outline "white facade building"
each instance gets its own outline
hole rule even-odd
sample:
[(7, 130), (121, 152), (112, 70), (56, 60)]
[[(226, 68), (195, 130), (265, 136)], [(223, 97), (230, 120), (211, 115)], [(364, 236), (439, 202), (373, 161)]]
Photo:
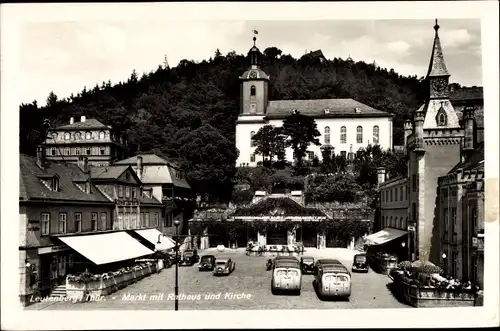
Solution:
[[(316, 156), (321, 160), (321, 146), (328, 145), (334, 148), (335, 154), (344, 154), (353, 153), (369, 144), (377, 144), (384, 149), (393, 149), (393, 114), (375, 109), (352, 99), (287, 100), (269, 101), (268, 94), (269, 76), (259, 68), (258, 63), (260, 52), (255, 45), (248, 51), (252, 66), (240, 77), (241, 83), (241, 96), (240, 115), (236, 123), (236, 146), (239, 151), (237, 166), (256, 166), (262, 159), (262, 155), (255, 155), (255, 147), (252, 142), (252, 136), (258, 132), (261, 127), (268, 125), (279, 127), (283, 125), (283, 120), (288, 116), (297, 111), (305, 115), (314, 117), (320, 134), (319, 138), (321, 145), (318, 146), (311, 144), (306, 155), (306, 159), (311, 160)], [(294, 158), (292, 148), (287, 148), (286, 153), (286, 159), (291, 162)]]

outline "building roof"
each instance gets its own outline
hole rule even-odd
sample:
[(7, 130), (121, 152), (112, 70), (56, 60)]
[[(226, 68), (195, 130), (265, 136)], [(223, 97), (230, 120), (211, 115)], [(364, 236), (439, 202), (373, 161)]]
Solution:
[(178, 164), (175, 163), (170, 160), (165, 159), (155, 154), (138, 154), (138, 155), (122, 160), (118, 161), (113, 164), (118, 165), (136, 165), (137, 163), (137, 156), (141, 156), (143, 165), (168, 165), (177, 168), (179, 168)]
[(481, 142), (472, 153), (465, 161), (461, 162), (460, 162), (447, 173), (450, 174), (454, 172), (455, 172), (459, 169), (466, 170), (470, 170), (475, 168), (481, 165), (484, 160), (484, 142)]
[[(257, 66), (253, 67), (244, 72), (240, 77), (240, 79), (265, 79), (269, 80), (269, 76), (262, 70), (258, 67)], [(250, 77), (251, 72), (255, 72), (256, 74), (256, 76), (254, 77)]]
[(76, 130), (97, 129), (111, 129), (112, 127), (106, 125), (95, 119), (87, 119), (83, 122), (76, 122), (72, 124), (69, 124), (58, 127), (52, 130)]
[[(88, 175), (84, 173), (78, 165), (70, 163), (65, 163), (45, 161), (43, 170), (36, 163), (36, 158), (22, 154), (20, 156), (20, 200), (26, 201), (31, 200), (40, 200), (45, 199), (67, 201), (83, 201), (90, 202), (111, 203), (95, 186), (92, 186), (91, 193), (85, 193), (75, 184), (84, 181), (89, 179)], [(59, 191), (51, 191), (42, 181), (42, 177), (55, 176), (56, 174), (59, 178)]]
[(450, 90), (449, 93), (449, 97), (452, 102), (457, 102), (471, 100), (483, 100), (483, 87), (478, 87), (475, 86), (471, 87), (463, 87), (456, 89)]
[[(185, 178), (178, 178), (175, 172), (182, 169), (177, 164), (153, 154), (142, 154), (140, 155), (143, 159), (143, 172), (141, 181), (146, 184), (161, 184), (170, 183), (175, 186), (190, 189), (192, 189)], [(135, 156), (130, 158), (116, 162), (115, 165), (131, 165), (136, 172), (137, 170), (137, 156)]]
[(310, 52), (303, 55), (302, 57), (320, 58), (325, 58), (325, 57), (321, 50), (317, 50), (315, 51), (310, 51)]
[(314, 208), (309, 208), (301, 206), (300, 204), (287, 197), (273, 198), (269, 197), (248, 207), (240, 208), (236, 209), (234, 213), (230, 216), (236, 217), (241, 216), (288, 216), (292, 217), (297, 216), (310, 216), (327, 217), (321, 210)]
[(427, 76), (448, 76), (450, 75), (447, 68), (445, 63), (442, 49), (438, 33), (439, 26), (436, 19), (436, 24), (434, 27), (435, 31), (435, 35), (432, 52), (428, 71)]
[(270, 101), (267, 108), (267, 118), (284, 118), (290, 115), (295, 110), (299, 111), (301, 114), (309, 116), (318, 117), (333, 118), (340, 117), (344, 118), (349, 117), (393, 117), (393, 114), (375, 109), (369, 106), (350, 98), (346, 99), (328, 99), (306, 100), (286, 100)]
[(385, 181), (379, 185), (379, 188), (382, 188), (386, 186), (390, 186), (390, 184), (394, 184), (395, 183), (403, 180), (404, 181), (408, 181), (408, 179), (407, 177), (399, 176), (398, 177), (392, 178)]
[(131, 166), (125, 165), (121, 165), (117, 166), (115, 165), (111, 165), (113, 166), (97, 167), (91, 167), (90, 170), (91, 175), (92, 179), (100, 180), (111, 179), (117, 179)]

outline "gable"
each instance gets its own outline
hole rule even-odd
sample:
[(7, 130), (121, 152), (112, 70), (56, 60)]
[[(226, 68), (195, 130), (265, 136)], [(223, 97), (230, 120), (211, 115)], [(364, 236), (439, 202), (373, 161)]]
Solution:
[[(423, 128), (426, 129), (437, 129), (441, 128), (445, 129), (454, 128), (460, 128), (458, 117), (449, 99), (437, 99), (435, 100), (431, 100), (423, 106), (425, 113), (426, 113)], [(443, 114), (446, 118), (446, 124), (442, 126), (438, 124), (438, 114)]]
[(116, 179), (119, 181), (124, 183), (135, 184), (140, 184), (141, 182), (140, 180), (130, 166)]

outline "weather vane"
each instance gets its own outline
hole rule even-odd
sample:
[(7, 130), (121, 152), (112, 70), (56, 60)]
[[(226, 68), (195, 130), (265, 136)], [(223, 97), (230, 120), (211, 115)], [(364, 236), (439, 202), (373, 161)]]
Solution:
[(253, 36), (254, 47), (256, 44), (256, 36), (258, 33), (258, 31), (254, 29), (253, 31), (254, 37)]

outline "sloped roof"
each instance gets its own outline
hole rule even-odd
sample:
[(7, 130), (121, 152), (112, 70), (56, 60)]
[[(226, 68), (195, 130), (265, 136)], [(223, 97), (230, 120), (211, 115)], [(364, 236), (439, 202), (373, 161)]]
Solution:
[[(446, 99), (437, 100), (433, 99), (428, 101), (417, 110), (425, 112), (424, 129), (450, 128), (459, 128), (460, 126), (458, 116), (456, 111), (451, 104), (450, 100)], [(438, 112), (440, 112), (441, 106), (443, 111), (445, 111), (447, 118), (447, 123), (445, 127), (438, 126), (436, 119)]]
[(460, 162), (447, 173), (450, 174), (454, 172), (455, 172), (459, 169), (468, 170), (470, 170), (477, 167), (480, 163), (484, 161), (484, 142), (481, 142), (476, 148), (470, 156), (464, 162)]
[(113, 164), (118, 165), (136, 165), (137, 163), (137, 156), (141, 156), (143, 165), (169, 165), (175, 167), (179, 167), (177, 163), (173, 162), (170, 160), (165, 159), (155, 154), (138, 154), (138, 155), (122, 160), (118, 161)]
[(452, 90), (454, 91), (449, 91), (449, 97), (452, 102), (454, 101), (458, 101), (475, 100), (483, 99), (483, 87), (462, 87), (460, 88)]
[[(269, 101), (267, 109), (267, 118), (284, 118), (290, 115), (295, 109), (304, 115), (318, 117), (393, 117), (393, 114), (375, 109), (369, 106), (350, 98), (344, 99), (328, 99), (306, 100), (287, 100)], [(356, 108), (359, 108), (359, 112), (356, 112)]]
[(84, 121), (86, 122), (76, 122), (72, 124), (69, 124), (65, 125), (55, 128), (55, 130), (70, 130), (91, 129), (109, 129), (112, 127), (106, 125), (95, 119), (88, 119)]
[(324, 213), (318, 209), (314, 208), (309, 208), (301, 206), (300, 204), (287, 197), (273, 198), (269, 197), (248, 207), (236, 209), (234, 213), (230, 216), (291, 216), (289, 217), (298, 216), (312, 216), (327, 217)]
[(440, 40), (438, 35), (438, 31), (439, 27), (436, 21), (436, 26), (434, 27), (435, 31), (435, 35), (432, 52), (428, 71), (427, 76), (448, 76), (450, 75), (446, 66)]
[(125, 165), (121, 166), (117, 166), (113, 165), (114, 166), (96, 167), (91, 167), (90, 170), (91, 175), (92, 179), (117, 179), (131, 166)]
[[(98, 189), (93, 186), (90, 193), (85, 193), (76, 186), (75, 182), (88, 180), (88, 176), (76, 164), (45, 161), (43, 170), (36, 163), (36, 157), (20, 154), (20, 200), (36, 200), (45, 199), (69, 201), (77, 201), (100, 202), (111, 203)], [(45, 176), (57, 175), (59, 178), (59, 191), (52, 191), (44, 185), (40, 177)]]

